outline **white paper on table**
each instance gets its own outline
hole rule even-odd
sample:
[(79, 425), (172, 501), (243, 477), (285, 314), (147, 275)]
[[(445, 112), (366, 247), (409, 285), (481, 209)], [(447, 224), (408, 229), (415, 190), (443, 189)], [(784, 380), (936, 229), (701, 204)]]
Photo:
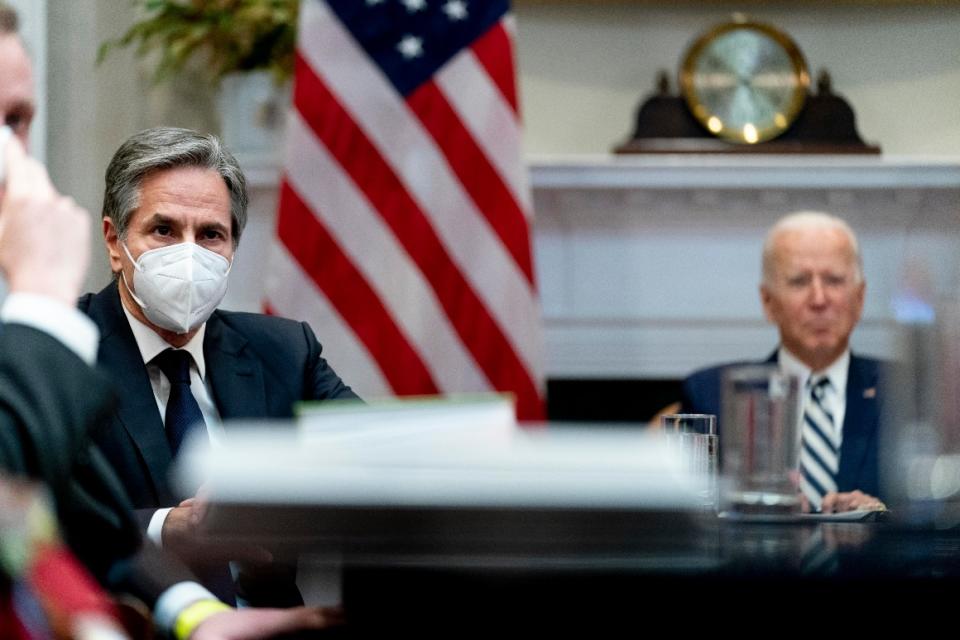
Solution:
[(221, 446), (210, 448), (189, 442), (178, 466), (178, 478), (189, 486), (206, 483), (216, 501), (378, 507), (616, 508), (671, 509), (698, 508), (706, 480), (688, 473), (677, 451), (662, 439), (634, 429), (547, 427), (528, 429), (512, 427), (485, 439), (477, 437), (484, 429), (466, 430), (470, 437), (453, 438), (442, 428), (423, 430), (405, 439), (384, 435), (392, 418), (383, 412), (381, 421), (366, 436), (339, 438), (334, 428), (326, 438), (310, 430), (229, 426)]
[(347, 402), (325, 402), (305, 403), (299, 404), (297, 423), (304, 442), (363, 447), (368, 452), (383, 448), (393, 451), (398, 448), (408, 448), (420, 452), (425, 447), (432, 448), (450, 446), (487, 446), (505, 443), (516, 426), (515, 409), (512, 397), (495, 394), (480, 394), (431, 398), (391, 399), (369, 403)]

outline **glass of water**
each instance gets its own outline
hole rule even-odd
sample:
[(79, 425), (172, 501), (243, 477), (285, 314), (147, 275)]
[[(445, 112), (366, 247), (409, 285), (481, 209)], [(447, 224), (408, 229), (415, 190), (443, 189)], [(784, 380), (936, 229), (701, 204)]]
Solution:
[(667, 438), (678, 445), (688, 471), (707, 479), (707, 488), (703, 496), (703, 507), (715, 511), (717, 504), (718, 438), (716, 428), (716, 416), (711, 414), (666, 414), (661, 417), (661, 426)]

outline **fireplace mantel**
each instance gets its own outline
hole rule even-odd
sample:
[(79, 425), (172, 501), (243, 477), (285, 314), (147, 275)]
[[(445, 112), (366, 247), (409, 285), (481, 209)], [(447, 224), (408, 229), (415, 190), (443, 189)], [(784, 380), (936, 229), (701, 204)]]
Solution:
[[(548, 377), (555, 378), (677, 379), (697, 367), (724, 360), (763, 357), (776, 343), (776, 332), (764, 322), (757, 292), (761, 246), (766, 229), (783, 214), (800, 209), (826, 210), (848, 219), (860, 238), (868, 287), (864, 317), (852, 340), (856, 351), (883, 356), (893, 351), (894, 327), (889, 301), (901, 286), (907, 261), (937, 290), (950, 290), (960, 284), (960, 158), (813, 156), (717, 157), (693, 156), (554, 156), (529, 159), (535, 213), (534, 246), (546, 336)], [(260, 282), (259, 269), (273, 225), (278, 175), (276, 166), (245, 166), (251, 187), (251, 218), (234, 273), (246, 282)], [(233, 287), (226, 302), (231, 308), (256, 309), (261, 293), (254, 287)]]

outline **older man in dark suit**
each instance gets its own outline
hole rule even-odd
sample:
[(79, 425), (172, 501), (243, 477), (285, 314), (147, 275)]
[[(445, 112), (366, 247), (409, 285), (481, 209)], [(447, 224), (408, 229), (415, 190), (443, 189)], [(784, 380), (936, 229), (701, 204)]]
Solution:
[[(878, 386), (882, 363), (850, 353), (849, 338), (860, 318), (864, 302), (865, 284), (857, 239), (848, 225), (837, 217), (817, 212), (799, 212), (781, 219), (768, 233), (763, 252), (763, 279), (759, 290), (767, 319), (779, 328), (781, 344), (768, 360), (800, 378), (804, 403), (801, 430), (800, 484), (806, 508), (831, 512), (877, 507), (879, 503), (878, 458), (879, 417)], [(722, 374), (729, 364), (694, 372), (683, 383), (682, 411), (721, 415), (720, 392)]]

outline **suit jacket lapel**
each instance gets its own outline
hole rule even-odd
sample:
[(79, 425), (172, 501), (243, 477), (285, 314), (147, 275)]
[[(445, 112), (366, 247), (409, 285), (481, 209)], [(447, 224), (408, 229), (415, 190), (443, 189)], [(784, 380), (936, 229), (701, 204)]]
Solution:
[(204, 353), (208, 382), (213, 393), (215, 403), (222, 418), (263, 417), (267, 410), (266, 397), (262, 367), (259, 361), (247, 347), (247, 339), (225, 323), (219, 313), (215, 312), (207, 322), (204, 344)]
[(878, 380), (877, 371), (873, 371), (865, 365), (865, 361), (851, 355), (847, 386), (845, 419), (844, 417), (840, 462), (837, 480), (840, 487), (856, 482), (857, 471), (862, 468), (874, 437), (874, 427), (877, 423), (876, 414), (878, 410), (876, 395)]
[(109, 373), (121, 391), (116, 416), (136, 446), (149, 471), (154, 488), (160, 500), (164, 501), (166, 492), (160, 489), (167, 486), (167, 473), (172, 460), (162, 418), (159, 413), (147, 372), (129, 324), (123, 314), (119, 293), (115, 284), (106, 288), (93, 298), (90, 308), (90, 315), (101, 328), (101, 338), (98, 364)]

